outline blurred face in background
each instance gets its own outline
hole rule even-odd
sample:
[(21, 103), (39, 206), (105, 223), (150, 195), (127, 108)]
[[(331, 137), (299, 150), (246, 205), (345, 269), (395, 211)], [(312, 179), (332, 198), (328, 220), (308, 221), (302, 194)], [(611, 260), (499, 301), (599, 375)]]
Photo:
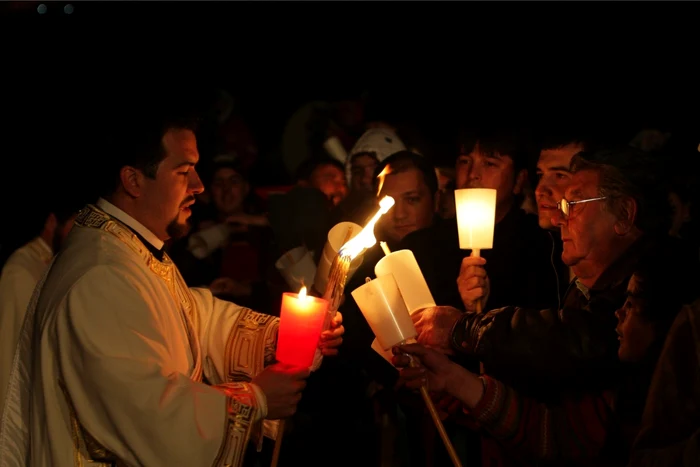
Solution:
[(345, 174), (343, 170), (336, 166), (331, 164), (325, 164), (317, 167), (312, 173), (309, 179), (309, 184), (323, 192), (330, 201), (335, 205), (339, 204), (347, 194), (347, 186)]
[(250, 185), (238, 172), (231, 168), (219, 168), (215, 173), (211, 185), (211, 195), (212, 201), (217, 210), (220, 214), (228, 216), (242, 212), (244, 208), (244, 202), (250, 190)]
[(373, 192), (374, 183), (373, 176), (374, 172), (378, 165), (378, 161), (376, 157), (373, 153), (361, 153), (353, 156), (351, 163), (351, 190), (369, 194)]

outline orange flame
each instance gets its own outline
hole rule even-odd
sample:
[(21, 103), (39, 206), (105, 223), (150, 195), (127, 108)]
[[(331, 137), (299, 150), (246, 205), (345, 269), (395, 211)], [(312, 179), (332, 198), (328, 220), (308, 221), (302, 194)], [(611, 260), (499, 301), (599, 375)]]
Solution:
[(349, 256), (350, 260), (354, 259), (366, 249), (376, 245), (376, 239), (374, 235), (374, 227), (381, 216), (389, 211), (395, 204), (395, 200), (390, 196), (385, 196), (379, 203), (379, 209), (377, 212), (358, 235), (343, 245), (339, 251), (340, 256)]
[(298, 297), (301, 301), (302, 300), (306, 299), (307, 295), (307, 290), (306, 286), (303, 286), (300, 290)]

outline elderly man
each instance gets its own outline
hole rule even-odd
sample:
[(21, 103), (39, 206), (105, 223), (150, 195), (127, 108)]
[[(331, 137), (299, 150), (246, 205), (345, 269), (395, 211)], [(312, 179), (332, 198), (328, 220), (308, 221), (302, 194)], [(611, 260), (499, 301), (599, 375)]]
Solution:
[[(130, 109), (130, 120), (104, 126), (116, 132), (104, 149), (107, 153), (101, 199), (80, 212), (59, 256), (37, 289), (27, 314), (15, 360), (0, 430), (0, 451), (5, 465), (40, 467), (97, 463), (113, 465), (242, 465), (249, 439), (262, 441), (263, 422), (293, 415), (310, 370), (274, 363), (279, 320), (213, 297), (208, 289), (188, 288), (175, 265), (163, 250), (165, 240), (187, 233), (191, 206), (203, 188), (195, 167), (199, 159), (193, 124), (178, 112), (169, 112), (163, 105), (178, 99), (170, 95), (168, 100), (150, 108), (141, 101)], [(326, 349), (339, 346), (342, 329), (336, 320), (334, 336), (320, 345)]]
[(626, 147), (573, 156), (571, 170), (573, 174), (570, 185), (553, 216), (553, 223), (560, 228), (564, 245), (562, 259), (576, 273), (576, 278), (569, 287), (560, 310), (536, 310), (509, 306), (481, 315), (472, 312), (464, 313), (445, 307), (429, 309), (414, 316), (420, 343), (476, 357), (488, 367), (498, 369), (498, 376), (520, 390), (540, 396), (553, 395), (565, 389), (584, 389), (592, 386), (609, 384), (609, 378), (615, 378), (617, 341), (614, 312), (624, 302), (625, 287), (638, 254), (658, 235), (665, 235), (670, 217), (669, 207), (664, 194), (658, 190), (654, 160), (632, 148)]

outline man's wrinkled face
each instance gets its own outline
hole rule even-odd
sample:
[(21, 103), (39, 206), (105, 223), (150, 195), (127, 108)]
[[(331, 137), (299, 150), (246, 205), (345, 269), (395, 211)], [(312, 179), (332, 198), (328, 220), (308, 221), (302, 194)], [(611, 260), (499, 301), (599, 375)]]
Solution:
[(162, 141), (166, 156), (158, 167), (155, 179), (145, 178), (143, 190), (141, 198), (149, 217), (151, 230), (162, 240), (169, 238), (177, 238), (187, 233), (189, 229), (187, 222), (191, 214), (190, 206), (195, 202), (195, 195), (201, 193), (204, 189), (201, 181), (194, 167), (199, 159), (195, 135), (192, 131), (181, 129), (172, 129), (165, 134)]
[[(618, 220), (615, 215), (606, 209), (605, 200), (572, 205), (568, 216), (564, 216), (562, 212), (557, 210), (552, 219), (552, 223), (560, 227), (563, 244), (562, 261), (569, 266), (573, 266), (583, 260), (589, 260), (600, 263), (607, 263), (606, 257), (613, 254), (612, 250), (616, 236), (615, 225)], [(599, 174), (591, 170), (581, 170), (572, 176), (570, 185), (565, 192), (564, 197), (569, 201), (575, 201), (599, 197)]]
[(329, 164), (319, 166), (313, 171), (309, 180), (310, 185), (322, 191), (326, 196), (335, 206), (343, 200), (347, 194), (347, 187), (345, 173), (337, 166)]
[(538, 210), (539, 224), (542, 229), (552, 229), (556, 228), (552, 223), (551, 219), (558, 209), (557, 204), (564, 196), (566, 190), (571, 182), (572, 175), (569, 169), (571, 161), (574, 155), (583, 150), (583, 146), (576, 144), (570, 144), (559, 148), (542, 150), (537, 163), (537, 169), (538, 183), (535, 190), (535, 194)]
[(398, 242), (410, 233), (428, 227), (432, 224), (435, 211), (435, 202), (420, 170), (411, 168), (404, 171), (389, 174), (385, 176), (378, 199), (388, 195), (394, 198), (396, 204), (378, 221), (378, 226), (386, 237), (390, 240)]

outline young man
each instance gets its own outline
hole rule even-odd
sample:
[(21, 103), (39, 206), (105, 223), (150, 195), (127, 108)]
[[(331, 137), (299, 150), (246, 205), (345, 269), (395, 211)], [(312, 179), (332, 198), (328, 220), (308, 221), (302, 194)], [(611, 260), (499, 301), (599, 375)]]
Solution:
[(520, 209), (523, 186), (527, 178), (528, 144), (525, 134), (504, 129), (474, 131), (464, 135), (456, 167), (456, 189), (471, 188), (491, 188), (497, 190), (497, 198), (493, 248), (481, 251), (481, 257), (466, 257), (462, 262), (457, 283), (464, 307), (467, 311), (475, 311), (477, 299), (481, 299), (485, 310), (518, 303), (527, 306), (544, 308), (557, 305), (557, 278), (552, 268), (550, 255), (551, 243), (547, 235), (538, 227), (536, 218)]
[[(129, 112), (136, 121), (105, 126), (116, 133), (109, 143), (102, 198), (80, 212), (61, 252), (38, 290), (27, 316), (18, 348), (20, 363), (13, 368), (10, 390), (2, 419), (0, 451), (9, 453), (11, 465), (64, 467), (91, 462), (136, 465), (241, 465), (249, 439), (262, 441), (261, 434), (275, 427), (262, 422), (292, 416), (310, 371), (274, 363), (278, 319), (216, 299), (205, 289), (187, 288), (176, 267), (162, 249), (165, 240), (185, 233), (192, 203), (203, 188), (195, 167), (199, 159), (193, 125), (163, 110), (162, 104), (146, 109), (142, 99)], [(339, 345), (343, 330), (337, 320), (320, 345), (328, 355)]]

